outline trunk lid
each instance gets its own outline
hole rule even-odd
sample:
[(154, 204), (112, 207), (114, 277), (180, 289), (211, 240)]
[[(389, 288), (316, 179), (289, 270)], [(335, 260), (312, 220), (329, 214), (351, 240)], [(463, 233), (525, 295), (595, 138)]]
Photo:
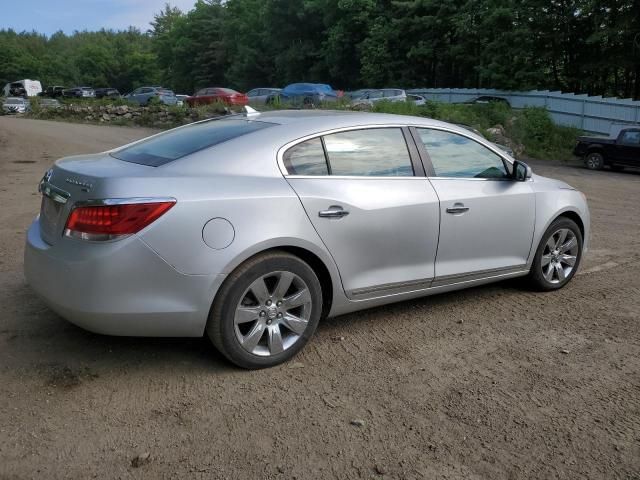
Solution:
[(39, 221), (42, 240), (53, 246), (62, 238), (66, 222), (70, 212), (78, 202), (83, 202), (108, 198), (124, 198), (144, 195), (136, 191), (134, 184), (141, 179), (152, 175), (155, 169), (151, 167), (125, 162), (112, 157), (107, 153), (69, 157), (57, 161), (51, 169), (46, 172), (38, 187), (42, 195)]

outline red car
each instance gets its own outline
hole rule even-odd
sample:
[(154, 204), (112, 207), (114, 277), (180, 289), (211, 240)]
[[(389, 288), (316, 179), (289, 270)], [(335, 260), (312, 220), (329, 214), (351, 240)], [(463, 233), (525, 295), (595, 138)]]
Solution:
[(205, 88), (198, 91), (193, 95), (186, 98), (186, 102), (191, 106), (210, 104), (217, 101), (222, 102), (228, 105), (239, 106), (243, 106), (248, 104), (248, 98), (246, 95), (231, 89), (215, 87), (213, 88)]

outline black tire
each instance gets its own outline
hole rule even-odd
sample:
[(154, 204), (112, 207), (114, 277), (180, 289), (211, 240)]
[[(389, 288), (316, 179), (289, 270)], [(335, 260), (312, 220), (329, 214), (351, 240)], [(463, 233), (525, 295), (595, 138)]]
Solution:
[(587, 154), (584, 160), (585, 165), (588, 169), (593, 170), (601, 170), (604, 166), (605, 163), (603, 154), (599, 152), (592, 152)]
[[(550, 291), (559, 289), (565, 286), (573, 277), (577, 271), (581, 261), (583, 245), (583, 239), (580, 229), (574, 221), (566, 217), (559, 217), (549, 226), (542, 237), (534, 258), (529, 274), (527, 278), (529, 286), (538, 291)], [(543, 257), (547, 244), (552, 236), (561, 229), (567, 229), (572, 232), (577, 242), (577, 253), (575, 256), (575, 262), (569, 274), (562, 280), (556, 282), (552, 282), (547, 279), (543, 272)]]
[[(297, 257), (284, 251), (275, 250), (257, 256), (245, 262), (229, 275), (221, 287), (211, 308), (206, 329), (209, 338), (220, 353), (237, 366), (247, 369), (258, 369), (270, 367), (287, 361), (299, 352), (312, 336), (316, 329), (322, 314), (322, 292), (320, 283), (315, 273), (309, 265)], [(311, 310), (306, 327), (293, 344), (280, 353), (267, 356), (260, 356), (245, 350), (237, 336), (234, 320), (236, 309), (245, 296), (250, 285), (255, 281), (273, 272), (290, 272), (296, 275), (307, 285), (311, 299)]]

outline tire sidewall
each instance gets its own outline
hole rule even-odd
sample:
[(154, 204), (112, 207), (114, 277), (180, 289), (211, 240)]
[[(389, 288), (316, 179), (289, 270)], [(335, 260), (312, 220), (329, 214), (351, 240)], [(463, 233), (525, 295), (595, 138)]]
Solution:
[[(537, 249), (531, 269), (531, 278), (539, 289), (546, 291), (559, 289), (565, 286), (574, 276), (578, 270), (581, 262), (583, 250), (583, 238), (580, 229), (574, 221), (565, 217), (561, 217), (552, 222), (543, 235)], [(574, 267), (569, 275), (562, 282), (554, 283), (547, 281), (542, 272), (541, 260), (547, 241), (551, 235), (561, 228), (568, 228), (574, 233), (579, 243), (579, 248)]]
[[(586, 155), (585, 164), (588, 169), (593, 170), (601, 170), (604, 165), (604, 156), (599, 152), (592, 152)], [(591, 162), (595, 163), (592, 167)]]
[[(293, 357), (304, 347), (315, 331), (322, 315), (322, 293), (320, 283), (314, 272), (306, 263), (294, 256), (285, 253), (268, 255), (260, 261), (254, 262), (236, 276), (232, 274), (226, 283), (221, 288), (211, 312), (207, 329), (214, 344), (229, 360), (241, 367), (251, 369), (265, 368), (279, 364)], [(255, 355), (248, 352), (241, 346), (236, 336), (234, 323), (235, 311), (244, 294), (253, 281), (269, 273), (278, 271), (288, 271), (296, 274), (307, 284), (312, 300), (312, 310), (307, 328), (294, 345), (279, 354), (266, 357)], [(219, 334), (217, 339), (211, 335), (210, 327), (218, 330)]]

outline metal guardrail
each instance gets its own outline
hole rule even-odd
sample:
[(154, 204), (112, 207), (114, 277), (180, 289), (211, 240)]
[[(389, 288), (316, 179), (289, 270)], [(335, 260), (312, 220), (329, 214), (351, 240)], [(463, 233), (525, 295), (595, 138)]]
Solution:
[(614, 134), (624, 125), (640, 124), (640, 102), (629, 99), (608, 98), (599, 96), (590, 96), (583, 94), (564, 93), (559, 91), (537, 90), (520, 92), (491, 89), (411, 89), (407, 93), (420, 95), (430, 100), (448, 103), (462, 103), (471, 101), (480, 96), (490, 96), (504, 98), (513, 108), (536, 107), (542, 107), (547, 108), (555, 124), (573, 126), (587, 132), (603, 134)]

